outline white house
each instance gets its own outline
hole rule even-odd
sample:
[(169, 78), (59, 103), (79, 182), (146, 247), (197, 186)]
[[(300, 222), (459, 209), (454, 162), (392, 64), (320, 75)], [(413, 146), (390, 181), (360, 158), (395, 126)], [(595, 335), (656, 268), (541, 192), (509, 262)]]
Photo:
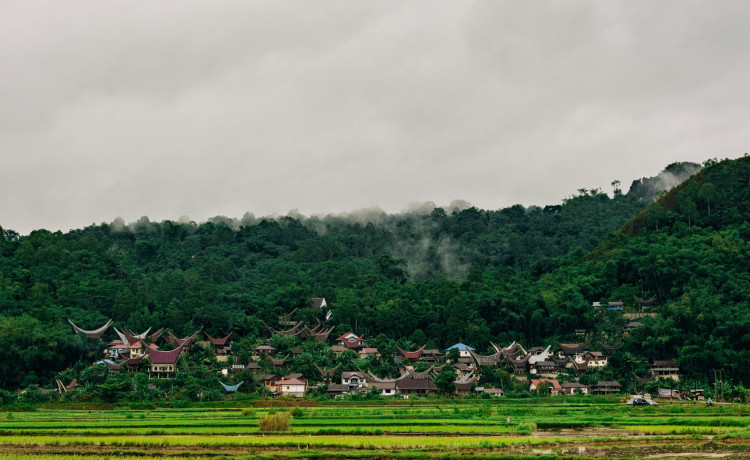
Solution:
[(283, 379), (275, 382), (274, 384), (278, 389), (282, 396), (292, 396), (300, 398), (303, 397), (306, 391), (306, 383), (295, 378), (290, 379)]

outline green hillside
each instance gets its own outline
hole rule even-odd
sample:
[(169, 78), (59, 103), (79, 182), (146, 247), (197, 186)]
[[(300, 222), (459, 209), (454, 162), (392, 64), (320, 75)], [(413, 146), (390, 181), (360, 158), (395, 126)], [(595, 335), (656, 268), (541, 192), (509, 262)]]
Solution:
[[(138, 331), (165, 326), (181, 337), (201, 328), (216, 338), (233, 332), (239, 357), (269, 336), (260, 321), (277, 324), (278, 316), (298, 308), (296, 319), (315, 324), (325, 312), (311, 308), (311, 297), (325, 297), (332, 311), (333, 338), (353, 329), (385, 352), (398, 343), (403, 349), (443, 348), (457, 342), (470, 343), (482, 352), (492, 342), (503, 344), (516, 340), (528, 347), (576, 341), (575, 329), (585, 329), (593, 346), (625, 340), (624, 353), (600, 376), (626, 382), (649, 359), (676, 359), (689, 376), (707, 382), (711, 369), (720, 369), (736, 383), (750, 381), (750, 371), (743, 365), (748, 349), (749, 248), (750, 158), (710, 162), (697, 174), (661, 197), (660, 190), (699, 171), (698, 165), (683, 162), (668, 166), (659, 176), (635, 180), (626, 194), (617, 188), (612, 198), (599, 190), (582, 190), (558, 204), (544, 207), (515, 205), (501, 210), (443, 209), (394, 215), (374, 213), (343, 217), (258, 219), (250, 215), (240, 220), (217, 217), (205, 223), (151, 222), (147, 217), (128, 225), (120, 220), (65, 233), (40, 230), (21, 236), (10, 230), (0, 231), (0, 386), (8, 390), (48, 381), (63, 370), (78, 376), (103, 346), (73, 334), (67, 319), (92, 330), (112, 318), (118, 327)], [(643, 326), (624, 336), (625, 317), (591, 307), (592, 302), (623, 300), (626, 313), (638, 311), (634, 297), (657, 297)], [(393, 373), (392, 363), (385, 362), (381, 370)], [(110, 330), (104, 339), (116, 338)]]

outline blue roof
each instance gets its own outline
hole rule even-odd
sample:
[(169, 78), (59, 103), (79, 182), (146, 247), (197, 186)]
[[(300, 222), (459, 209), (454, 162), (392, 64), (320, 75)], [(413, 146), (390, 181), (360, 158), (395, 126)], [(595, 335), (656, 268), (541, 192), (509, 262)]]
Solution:
[(468, 350), (475, 351), (475, 349), (469, 346), (462, 343), (457, 343), (457, 344), (445, 349), (447, 351), (456, 348), (460, 351), (464, 351)]

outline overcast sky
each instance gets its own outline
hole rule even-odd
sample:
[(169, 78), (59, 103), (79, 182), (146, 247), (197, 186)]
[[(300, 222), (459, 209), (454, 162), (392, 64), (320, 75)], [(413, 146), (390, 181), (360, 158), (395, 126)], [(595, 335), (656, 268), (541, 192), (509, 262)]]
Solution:
[(377, 207), (396, 213), (414, 202), (433, 201), (442, 206), (460, 198), (487, 210), (516, 204), (556, 204), (582, 187), (608, 190), (616, 178), (627, 188), (633, 179), (655, 175), (671, 162), (740, 156), (750, 150), (750, 1), (728, 1), (402, 1), (283, 2), (279, 1), (0, 1), (0, 225), (27, 235), (32, 229), (67, 230), (122, 217), (127, 223), (147, 215), (153, 222), (187, 216), (198, 222), (214, 216), (287, 214), (291, 209), (307, 215)]

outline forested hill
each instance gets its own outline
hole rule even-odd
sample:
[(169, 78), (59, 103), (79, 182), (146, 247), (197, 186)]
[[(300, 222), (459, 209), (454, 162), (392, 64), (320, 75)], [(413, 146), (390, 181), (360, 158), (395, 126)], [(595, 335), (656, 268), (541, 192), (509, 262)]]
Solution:
[[(321, 313), (310, 308), (310, 297), (325, 297), (333, 311), (334, 334), (353, 330), (372, 339), (373, 345), (394, 339), (407, 350), (424, 345), (439, 348), (461, 341), (483, 348), (491, 341), (502, 343), (517, 340), (527, 346), (574, 340), (573, 329), (587, 328), (592, 342), (620, 337), (624, 319), (590, 308), (591, 302), (622, 299), (630, 309), (634, 296), (657, 295), (658, 317), (647, 320), (643, 335), (627, 341), (626, 350), (634, 357), (678, 358), (688, 372), (699, 370), (711, 359), (730, 364), (743, 357), (747, 327), (748, 262), (747, 229), (748, 158), (710, 164), (690, 181), (652, 204), (654, 197), (698, 171), (699, 165), (681, 163), (670, 165), (659, 176), (634, 181), (626, 194), (617, 187), (612, 198), (599, 190), (581, 190), (558, 205), (525, 208), (519, 205), (494, 211), (475, 209), (442, 209), (393, 215), (376, 213), (320, 218), (214, 219), (205, 223), (150, 222), (146, 217), (128, 226), (119, 221), (64, 233), (40, 230), (23, 237), (7, 229), (0, 233), (0, 384), (7, 389), (48, 380), (52, 374), (88, 357), (90, 343), (73, 333), (65, 321), (68, 317), (84, 328), (98, 327), (111, 317), (119, 326), (138, 331), (165, 326), (181, 337), (201, 327), (218, 338), (234, 330), (239, 350), (268, 336), (259, 321), (275, 322), (279, 315), (300, 307), (297, 319), (313, 321)], [(738, 365), (735, 374), (747, 381), (748, 370)]]

